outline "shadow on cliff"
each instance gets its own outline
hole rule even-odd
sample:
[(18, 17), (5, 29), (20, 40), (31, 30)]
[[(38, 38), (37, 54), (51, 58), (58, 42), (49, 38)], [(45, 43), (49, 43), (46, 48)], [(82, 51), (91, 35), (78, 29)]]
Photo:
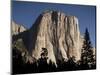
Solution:
[[(16, 42), (18, 39), (22, 39), (24, 44), (26, 48), (29, 52), (31, 55), (33, 48), (34, 50), (36, 40), (37, 38), (37, 36), (39, 28), (39, 24), (41, 21), (42, 17), (41, 13), (40, 15), (30, 29), (27, 30), (16, 35), (13, 35), (12, 38), (12, 43)], [(34, 38), (34, 39), (33, 40), (33, 38)]]

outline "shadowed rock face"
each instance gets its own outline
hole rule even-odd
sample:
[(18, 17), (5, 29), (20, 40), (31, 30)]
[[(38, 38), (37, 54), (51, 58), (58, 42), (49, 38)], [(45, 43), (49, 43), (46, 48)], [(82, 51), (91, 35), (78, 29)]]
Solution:
[(55, 11), (47, 11), (45, 12), (38, 17), (36, 21), (30, 29), (24, 32), (20, 35), (23, 40), (24, 44), (26, 47), (28, 51), (31, 56), (37, 58), (35, 59), (39, 59), (40, 57), (42, 48), (46, 48), (48, 51), (48, 60), (50, 60), (56, 64), (59, 60), (63, 61), (67, 61), (70, 57), (75, 57), (76, 61), (80, 60), (81, 55), (80, 55), (81, 53), (80, 52), (82, 44), (82, 39), (80, 38), (80, 34), (78, 20), (75, 16), (68, 16), (63, 13)]

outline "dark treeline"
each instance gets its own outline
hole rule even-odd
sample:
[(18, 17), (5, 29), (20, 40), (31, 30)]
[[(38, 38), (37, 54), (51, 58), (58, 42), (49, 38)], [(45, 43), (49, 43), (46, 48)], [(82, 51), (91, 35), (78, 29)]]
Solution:
[[(17, 51), (17, 56), (15, 57), (13, 57), (13, 63), (12, 70), (13, 74), (18, 74), (33, 73), (39, 73), (48, 72), (52, 72), (67, 71), (82, 70), (95, 69), (96, 68), (96, 64), (91, 64), (91, 66), (85, 63), (84, 65), (82, 61), (74, 62), (75, 58), (74, 60), (74, 57), (68, 59), (70, 60), (66, 61), (68, 62), (60, 61), (57, 63), (57, 67), (56, 68), (55, 64), (50, 61), (49, 60), (49, 64), (47, 63), (47, 59), (49, 59), (45, 56), (46, 57), (42, 57), (45, 55), (41, 54), (41, 58), (36, 61), (37, 62), (31, 63), (29, 62), (25, 63), (23, 62), (22, 57), (20, 52), (18, 53)], [(12, 52), (15, 53), (16, 55), (16, 52)]]
[(66, 62), (59, 63), (57, 67), (56, 68), (55, 64), (53, 64), (50, 60), (50, 63), (48, 64), (46, 59), (43, 59), (41, 58), (36, 62), (32, 64), (28, 63), (30, 62), (26, 63), (23, 63), (23, 62), (20, 56), (19, 55), (18, 59), (13, 59), (13, 67), (12, 65), (13, 69), (12, 67), (13, 72), (12, 70), (13, 74), (20, 74), (31, 73), (35, 73), (50, 72), (54, 72), (63, 71), (67, 71), (82, 70), (95, 69), (96, 68), (96, 64), (92, 64), (91, 67), (87, 64), (81, 64), (81, 61), (78, 62), (80, 63), (75, 63), (73, 60), (73, 58), (71, 58)]

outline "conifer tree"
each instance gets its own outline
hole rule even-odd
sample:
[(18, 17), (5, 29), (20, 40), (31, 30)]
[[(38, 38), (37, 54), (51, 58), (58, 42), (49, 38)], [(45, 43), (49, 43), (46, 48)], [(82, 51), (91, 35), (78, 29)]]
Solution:
[(92, 63), (93, 65), (94, 59), (93, 57), (94, 57), (93, 53), (93, 49), (90, 39), (89, 33), (87, 27), (85, 33), (84, 37), (83, 46), (81, 52), (81, 63), (85, 65), (88, 65), (88, 67), (91, 67)]

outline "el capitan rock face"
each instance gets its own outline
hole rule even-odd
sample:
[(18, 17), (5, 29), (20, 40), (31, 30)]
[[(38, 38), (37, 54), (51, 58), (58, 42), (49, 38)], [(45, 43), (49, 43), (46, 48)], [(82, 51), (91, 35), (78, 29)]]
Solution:
[[(42, 48), (46, 48), (48, 51), (48, 60), (50, 60), (56, 64), (59, 60), (62, 61), (66, 61), (71, 57), (75, 57), (76, 61), (80, 60), (81, 54), (82, 39), (81, 38), (79, 28), (78, 19), (74, 16), (68, 16), (63, 13), (55, 11), (47, 11), (45, 12), (38, 17), (36, 21), (31, 28), (20, 34), (21, 37), (19, 38), (22, 38), (24, 43), (28, 43), (26, 44), (24, 44), (27, 49), (27, 52), (28, 50), (30, 56), (35, 57), (37, 59), (41, 58), (40, 57)], [(22, 35), (24, 36), (21, 36)]]
[(78, 19), (74, 16), (67, 16), (63, 13), (55, 11), (47, 11), (45, 12), (39, 16), (37, 20), (34, 24), (32, 28), (30, 30), (30, 34), (33, 35), (29, 37), (31, 37), (30, 44), (31, 44), (29, 48), (31, 48), (32, 56), (38, 59), (39, 57), (40, 59), (41, 50), (42, 48), (46, 48), (48, 51), (48, 55), (49, 59), (53, 61), (55, 63), (59, 60), (63, 61), (61, 60), (67, 61), (68, 59), (69, 58), (74, 56), (76, 60), (76, 61), (80, 59), (81, 54), (80, 52), (82, 43), (81, 41), (79, 28)]

